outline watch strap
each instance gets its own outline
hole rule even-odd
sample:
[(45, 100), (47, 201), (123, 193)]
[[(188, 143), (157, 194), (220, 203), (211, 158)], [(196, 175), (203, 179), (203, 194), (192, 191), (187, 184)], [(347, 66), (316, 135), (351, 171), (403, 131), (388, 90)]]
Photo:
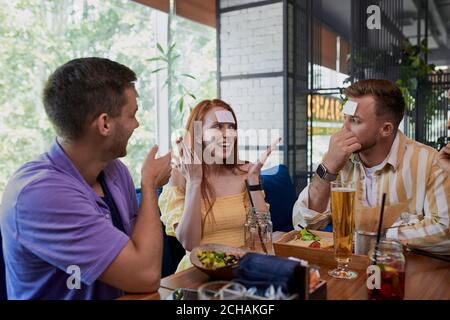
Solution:
[(263, 190), (261, 182), (258, 183), (260, 184), (254, 185), (249, 185), (249, 184), (246, 180), (246, 186), (249, 191), (256, 191)]

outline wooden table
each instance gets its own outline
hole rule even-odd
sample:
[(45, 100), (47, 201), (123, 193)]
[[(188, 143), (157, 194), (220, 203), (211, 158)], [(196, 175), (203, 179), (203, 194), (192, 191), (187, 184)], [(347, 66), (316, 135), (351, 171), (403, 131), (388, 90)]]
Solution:
[[(450, 300), (450, 263), (410, 252), (405, 254), (406, 260), (405, 299), (432, 300)], [(165, 299), (175, 288), (190, 288), (195, 289), (210, 279), (207, 275), (195, 268), (190, 268), (178, 273), (166, 277), (161, 280), (161, 286), (157, 293), (127, 295), (119, 298), (123, 300), (154, 300)], [(358, 272), (358, 278), (351, 280), (344, 280), (333, 278), (327, 275), (329, 270), (335, 267), (328, 265), (320, 265), (321, 273), (321, 277), (327, 281), (327, 300), (368, 300), (368, 293), (366, 283), (367, 275), (363, 272)], [(278, 238), (283, 233), (274, 233), (274, 239)]]
[(157, 292), (152, 293), (138, 294), (129, 294), (121, 297), (116, 300), (165, 300), (173, 291), (173, 289), (168, 289), (161, 287), (160, 287)]

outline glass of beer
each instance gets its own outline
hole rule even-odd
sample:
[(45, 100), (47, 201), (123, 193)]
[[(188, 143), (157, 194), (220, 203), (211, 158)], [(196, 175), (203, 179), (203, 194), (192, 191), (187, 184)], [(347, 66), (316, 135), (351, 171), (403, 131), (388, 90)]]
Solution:
[(331, 208), (333, 228), (334, 252), (335, 258), (338, 264), (337, 268), (329, 271), (328, 274), (333, 277), (344, 279), (352, 279), (357, 277), (357, 273), (349, 269), (348, 265), (351, 259), (352, 253), (352, 245), (354, 229), (354, 216), (355, 194), (356, 190), (355, 186), (355, 182), (351, 181), (346, 182), (342, 181), (331, 182)]

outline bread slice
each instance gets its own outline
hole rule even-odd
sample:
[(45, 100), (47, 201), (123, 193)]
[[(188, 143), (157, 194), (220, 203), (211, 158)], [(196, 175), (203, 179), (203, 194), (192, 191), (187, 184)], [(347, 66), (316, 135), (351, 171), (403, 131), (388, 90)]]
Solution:
[(296, 238), (296, 239), (290, 241), (291, 244), (303, 247), (317, 248), (326, 249), (333, 248), (333, 242), (332, 233), (330, 233), (331, 237), (327, 237), (323, 235), (328, 234), (329, 233), (321, 232), (314, 231), (310, 232), (320, 237), (320, 240), (301, 240), (300, 238)]
[(331, 239), (322, 239), (318, 241), (316, 240), (305, 241), (300, 239), (295, 239), (290, 242), (290, 243), (303, 247), (315, 247), (317, 246), (313, 243), (318, 243), (320, 244), (320, 248), (325, 249), (332, 248), (333, 246), (333, 240)]

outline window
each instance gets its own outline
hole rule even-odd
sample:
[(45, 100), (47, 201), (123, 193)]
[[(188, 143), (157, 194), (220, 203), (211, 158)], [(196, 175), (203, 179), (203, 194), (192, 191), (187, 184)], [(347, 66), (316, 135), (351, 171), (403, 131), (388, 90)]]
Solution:
[(196, 98), (186, 97), (187, 106), (186, 111), (180, 115), (178, 110), (172, 106), (171, 125), (171, 129), (174, 130), (184, 127), (187, 119), (189, 108), (193, 108), (200, 101), (206, 99), (212, 99), (217, 97), (217, 71), (216, 48), (216, 30), (211, 27), (188, 20), (179, 16), (174, 16), (171, 24), (172, 42), (176, 45), (176, 50), (180, 56), (177, 66), (179, 67), (178, 74), (187, 74), (192, 75), (195, 79), (187, 77), (179, 77), (182, 82)]
[(345, 82), (348, 77), (348, 63), (347, 59), (350, 48), (348, 41), (331, 29), (320, 23), (316, 23), (315, 27), (317, 31), (320, 46), (314, 47), (317, 51), (314, 56), (313, 63), (308, 67), (312, 68), (313, 76), (308, 85), (314, 89), (314, 93), (308, 96), (308, 119), (310, 119), (308, 127), (308, 135), (310, 138), (310, 143), (308, 143), (308, 165), (310, 170), (314, 171), (322, 160), (325, 153), (328, 148), (331, 135), (339, 131), (342, 127), (344, 119), (342, 112), (342, 103), (340, 89), (347, 87), (349, 84)]
[[(155, 24), (157, 14), (166, 14), (133, 1), (121, 0), (102, 1), (98, 0), (55, 0), (51, 1), (31, 0), (21, 1), (2, 1), (0, 8), (0, 58), (2, 69), (0, 76), (0, 176), (0, 194), (15, 170), (22, 164), (31, 160), (46, 150), (56, 135), (46, 116), (41, 99), (43, 87), (48, 77), (57, 67), (74, 58), (93, 56), (109, 58), (128, 66), (135, 71), (138, 77), (137, 87), (140, 97), (137, 117), (141, 126), (136, 129), (128, 144), (128, 155), (121, 159), (129, 168), (135, 184), (139, 186), (141, 166), (151, 146), (157, 142), (157, 113), (156, 84), (155, 75), (151, 73), (155, 66), (148, 59), (156, 54), (157, 32), (156, 28), (167, 28), (167, 25)], [(186, 20), (178, 17), (172, 31), (178, 42), (186, 71), (199, 79), (190, 85), (198, 100), (216, 95), (215, 69), (216, 57), (215, 29)]]

